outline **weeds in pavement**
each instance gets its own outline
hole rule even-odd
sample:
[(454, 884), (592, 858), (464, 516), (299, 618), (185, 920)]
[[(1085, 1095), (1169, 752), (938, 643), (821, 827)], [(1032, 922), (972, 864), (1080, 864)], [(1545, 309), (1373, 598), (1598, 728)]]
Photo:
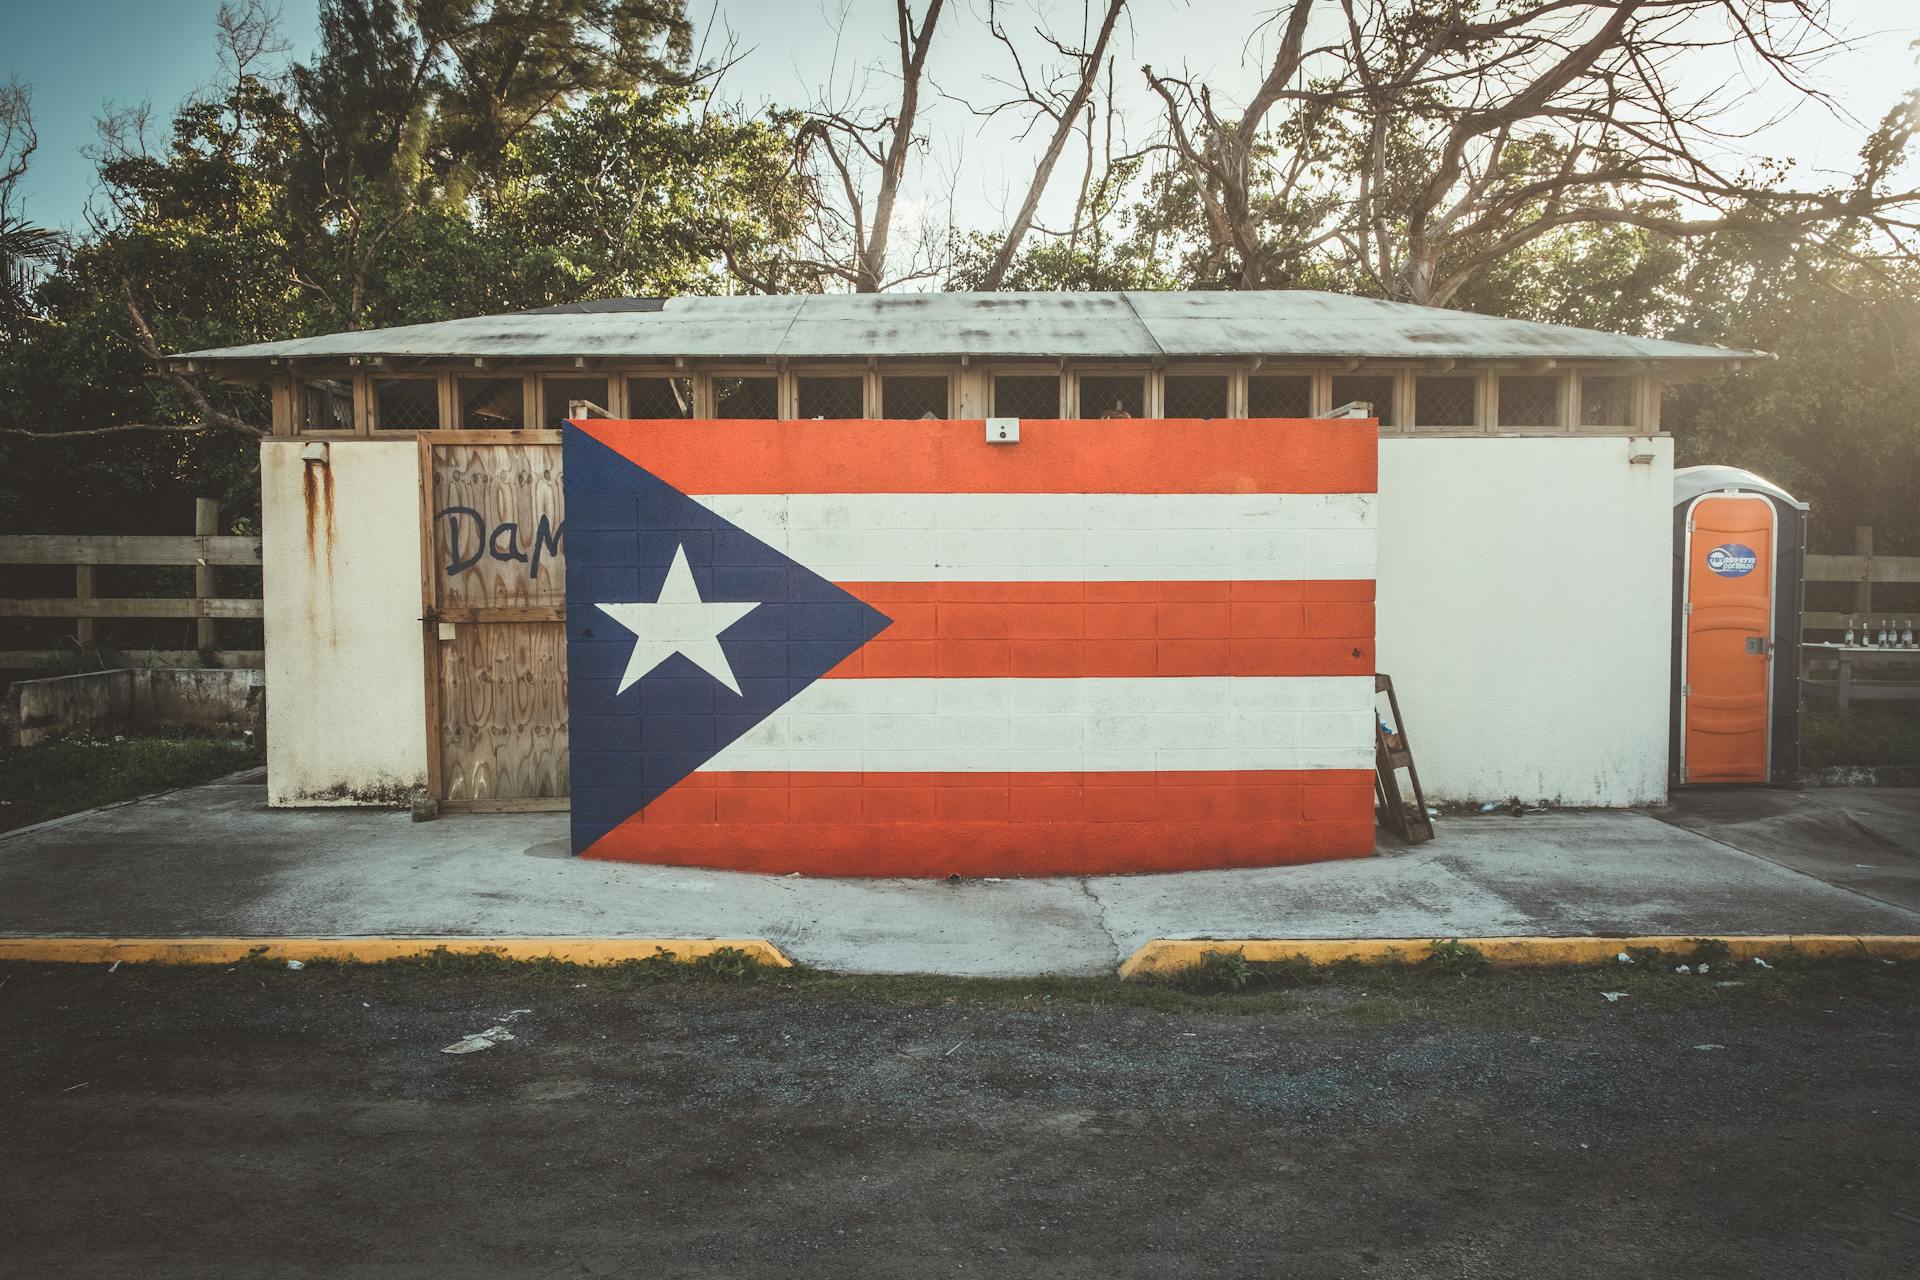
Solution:
[(1253, 977), (1253, 969), (1246, 959), (1242, 948), (1230, 951), (1212, 950), (1203, 951), (1199, 963), (1181, 972), (1181, 985), (1189, 990), (1201, 992), (1218, 991), (1240, 991), (1245, 989)]
[(1430, 942), (1424, 966), (1430, 971), (1441, 975), (1458, 977), (1475, 976), (1490, 970), (1491, 962), (1482, 950), (1476, 946), (1452, 938)]

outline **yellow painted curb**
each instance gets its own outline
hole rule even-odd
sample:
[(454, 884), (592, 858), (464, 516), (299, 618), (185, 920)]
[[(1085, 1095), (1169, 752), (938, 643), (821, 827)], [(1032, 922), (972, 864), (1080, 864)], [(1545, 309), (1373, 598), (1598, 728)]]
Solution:
[(791, 967), (792, 961), (768, 940), (748, 938), (670, 939), (666, 938), (274, 937), (127, 938), (43, 937), (35, 938), (0, 938), (0, 961), (102, 963), (219, 964), (250, 958), (375, 962), (420, 956), (441, 950), (458, 955), (493, 955), (512, 960), (550, 959), (586, 965), (602, 965), (650, 958), (663, 948), (682, 961), (702, 957), (726, 947), (741, 951), (772, 967)]
[[(1696, 938), (1707, 937), (1727, 944), (1733, 961), (1790, 951), (1807, 958), (1873, 957), (1891, 959), (1920, 959), (1920, 935), (1668, 935), (1621, 937), (1486, 937), (1457, 939), (1478, 948), (1492, 964), (1504, 967), (1549, 967), (1613, 963), (1619, 953), (1635, 947), (1655, 947), (1685, 954)], [(1355, 960), (1362, 963), (1413, 963), (1425, 959), (1431, 938), (1338, 940), (1318, 939), (1272, 939), (1152, 940), (1140, 947), (1118, 970), (1122, 979), (1175, 972), (1199, 964), (1204, 953), (1240, 951), (1249, 962), (1286, 960), (1300, 955), (1316, 965)]]

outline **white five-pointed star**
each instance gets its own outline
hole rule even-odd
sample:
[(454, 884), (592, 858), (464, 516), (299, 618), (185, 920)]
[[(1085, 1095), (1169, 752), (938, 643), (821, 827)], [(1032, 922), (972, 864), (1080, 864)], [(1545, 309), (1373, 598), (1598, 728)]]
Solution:
[(758, 607), (761, 602), (704, 602), (700, 596), (682, 545), (678, 547), (658, 597), (655, 602), (599, 603), (595, 606), (633, 633), (637, 639), (616, 693), (622, 693), (675, 653), (682, 654), (737, 695), (742, 694), (718, 637), (721, 632)]

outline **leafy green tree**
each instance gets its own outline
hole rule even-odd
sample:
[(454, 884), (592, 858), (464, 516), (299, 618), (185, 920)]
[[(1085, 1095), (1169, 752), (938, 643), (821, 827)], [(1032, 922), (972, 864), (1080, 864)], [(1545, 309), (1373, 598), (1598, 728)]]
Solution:
[(1739, 373), (1669, 390), (1662, 425), (1674, 434), (1680, 463), (1727, 463), (1765, 474), (1811, 504), (1812, 545), (1823, 552), (1850, 553), (1854, 526), (1873, 525), (1879, 549), (1920, 554), (1920, 418), (1920, 304), (1920, 267), (1876, 265), (1810, 247), (1789, 248), (1739, 237), (1717, 237), (1700, 248), (1676, 292), (1689, 300), (1688, 313), (1671, 337), (1772, 352), (1778, 358)]
[(554, 113), (514, 144), (482, 208), (481, 229), (498, 247), (516, 306), (544, 305), (584, 298), (715, 293), (743, 278), (777, 287), (783, 247), (792, 242), (807, 211), (804, 184), (791, 165), (795, 120), (775, 114), (758, 120), (713, 107), (703, 90), (669, 86), (647, 94), (620, 90), (599, 94), (573, 109)]
[(394, 315), (370, 311), (370, 294), (414, 223), (494, 182), (511, 146), (550, 114), (593, 93), (682, 80), (689, 72), (690, 32), (682, 0), (325, 0), (321, 12), (322, 49), (315, 62), (291, 70), (302, 143), (291, 171), (288, 234), (299, 282), (318, 297), (342, 329), (393, 321)]

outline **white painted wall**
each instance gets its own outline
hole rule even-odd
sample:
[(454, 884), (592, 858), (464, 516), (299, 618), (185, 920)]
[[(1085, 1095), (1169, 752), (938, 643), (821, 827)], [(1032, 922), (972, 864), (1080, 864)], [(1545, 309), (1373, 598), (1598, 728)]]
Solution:
[[(1378, 667), (1394, 676), (1428, 795), (1436, 799), (1500, 799), (1609, 806), (1657, 802), (1665, 796), (1670, 638), (1671, 440), (1653, 439), (1653, 465), (1629, 465), (1625, 438), (1386, 437), (1380, 443)], [(331, 527), (320, 476), (310, 544), (302, 441), (272, 440), (262, 450), (270, 795), (272, 804), (357, 803), (391, 799), (425, 780), (426, 752), (419, 596), (418, 461), (413, 441), (333, 442)]]
[(420, 592), (420, 478), (416, 443), (411, 440), (332, 442), (326, 463), (301, 461), (305, 441), (275, 439), (262, 444), (263, 571), (268, 712), (268, 790), (273, 805), (355, 804), (399, 801), (425, 780), (427, 762)]
[(1424, 787), (1430, 799), (1506, 799), (1603, 806), (1657, 803), (1665, 797), (1670, 668), (1672, 440), (1638, 440), (1656, 453), (1652, 465), (1629, 465), (1629, 442), (1624, 438), (1382, 437), (1380, 445), (1377, 668), (1393, 676)]

